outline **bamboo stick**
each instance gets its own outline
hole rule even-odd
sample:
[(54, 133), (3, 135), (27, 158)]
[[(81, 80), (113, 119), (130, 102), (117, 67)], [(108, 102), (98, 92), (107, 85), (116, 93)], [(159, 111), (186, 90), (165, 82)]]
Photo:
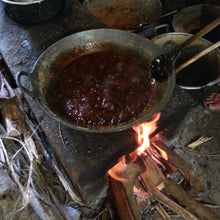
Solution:
[(202, 51), (191, 58), (190, 59), (183, 63), (175, 69), (175, 74), (176, 74), (185, 68), (199, 59), (209, 53), (214, 50), (220, 46), (220, 41), (216, 43)]
[(213, 21), (191, 37), (185, 41), (177, 47), (174, 50), (170, 51), (168, 55), (171, 56), (171, 57), (179, 52), (187, 46), (199, 38), (203, 36), (209, 32), (220, 24), (220, 17), (219, 17)]
[(157, 210), (159, 214), (163, 219), (164, 220), (171, 220), (171, 219), (168, 214), (164, 209), (160, 203), (159, 202), (156, 206), (155, 204), (155, 209)]

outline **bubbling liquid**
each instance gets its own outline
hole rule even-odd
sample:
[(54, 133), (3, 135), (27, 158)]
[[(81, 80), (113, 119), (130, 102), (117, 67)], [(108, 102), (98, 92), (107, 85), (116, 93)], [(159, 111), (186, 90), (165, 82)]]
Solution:
[(111, 125), (116, 125), (131, 120), (141, 113), (151, 100), (152, 96), (152, 86), (149, 79), (141, 66), (136, 63), (133, 58), (127, 56), (109, 53), (107, 52), (98, 52), (96, 53), (84, 55), (71, 62), (70, 64), (66, 66), (55, 82), (53, 82), (47, 95), (47, 101), (52, 108), (67, 119), (67, 120), (76, 125), (90, 128)]

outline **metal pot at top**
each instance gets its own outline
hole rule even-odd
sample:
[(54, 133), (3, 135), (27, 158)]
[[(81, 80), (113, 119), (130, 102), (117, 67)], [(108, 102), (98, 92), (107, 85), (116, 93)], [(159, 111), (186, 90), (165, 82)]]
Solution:
[[(180, 86), (185, 89), (199, 89), (207, 85), (211, 85), (219, 81), (220, 75), (220, 53), (218, 49), (216, 49), (198, 60), (176, 74), (176, 83)], [(173, 33), (168, 33), (159, 35), (153, 38), (151, 41), (163, 47), (163, 54), (168, 52), (178, 45), (182, 43), (192, 36), (191, 34), (175, 32), (171, 32)], [(192, 43), (182, 50), (178, 57), (177, 57), (175, 61), (174, 68), (176, 68), (183, 63), (187, 61), (191, 58), (212, 45), (212, 43), (203, 38), (200, 38)]]
[(58, 14), (61, 10), (63, 6), (64, 2), (63, 0), (0, 0), (4, 3), (5, 9), (8, 15), (15, 21), (19, 23), (28, 24), (35, 24), (44, 22), (52, 18)]

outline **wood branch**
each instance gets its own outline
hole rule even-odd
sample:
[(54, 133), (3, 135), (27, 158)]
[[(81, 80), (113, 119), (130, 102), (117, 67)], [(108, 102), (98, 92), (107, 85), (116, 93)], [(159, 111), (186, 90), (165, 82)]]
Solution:
[(120, 182), (116, 180), (111, 177), (109, 178), (109, 182), (111, 189), (120, 218), (124, 220), (141, 220), (141, 219), (137, 205), (134, 197), (133, 188), (135, 182), (137, 178), (145, 169), (145, 167), (141, 158), (139, 156), (136, 160), (131, 162), (127, 164), (126, 170), (121, 173), (121, 177), (125, 179), (128, 179), (128, 181)]
[[(160, 188), (157, 186), (160, 186), (164, 184), (164, 186), (163, 190), (168, 194), (169, 194), (178, 201), (178, 203), (184, 206), (191, 214), (196, 216), (197, 217), (202, 220), (215, 220), (219, 219), (215, 214), (211, 212), (204, 206), (198, 202), (193, 198), (189, 195), (187, 193), (182, 187), (176, 184), (172, 181), (168, 179), (165, 178), (160, 170), (151, 158), (148, 156), (144, 161), (145, 165), (148, 169), (142, 174), (141, 173), (141, 177), (143, 181), (147, 187), (151, 196), (156, 199), (156, 197), (158, 198), (157, 188)], [(175, 210), (178, 214), (182, 215), (187, 213), (185, 212), (183, 213), (181, 208), (180, 210)], [(185, 219), (189, 219), (191, 218), (187, 218)], [(176, 208), (178, 208), (177, 205)]]
[(176, 213), (183, 217), (184, 219), (189, 220), (199, 220), (199, 219), (182, 207), (172, 200), (170, 199), (158, 190), (156, 190), (158, 189), (154, 190), (153, 195), (154, 198), (163, 204), (167, 207), (172, 210)]
[(155, 147), (155, 145), (166, 152), (168, 156), (168, 162), (172, 164), (173, 166), (177, 168), (177, 169), (186, 180), (192, 188), (199, 192), (204, 191), (205, 182), (189, 165), (177, 154), (172, 150), (166, 146), (166, 145), (159, 141), (154, 141), (156, 142), (152, 142), (152, 146)]
[(214, 136), (210, 137), (201, 136), (199, 137), (195, 140), (192, 142), (188, 144), (187, 144), (189, 148), (194, 149), (200, 145), (214, 138), (212, 137)]
[(148, 156), (144, 161), (145, 165), (147, 169), (144, 173), (140, 174), (143, 181), (147, 188), (149, 195), (153, 198), (161, 202), (169, 208), (184, 218), (188, 220), (195, 220), (198, 218), (196, 218), (190, 213), (182, 207), (171, 200), (160, 192), (161, 188), (161, 185), (165, 187), (163, 183), (167, 180), (166, 179), (160, 170), (150, 156)]
[(157, 210), (159, 214), (163, 219), (164, 220), (171, 220), (171, 219), (168, 214), (164, 209), (160, 203), (158, 203), (158, 204), (154, 206), (156, 210)]
[(84, 206), (83, 205), (82, 201), (81, 199), (72, 189), (68, 181), (65, 177), (63, 173), (60, 170), (56, 164), (55, 161), (52, 161), (52, 166), (58, 177), (64, 188), (69, 194), (71, 198), (76, 204)]
[(178, 201), (181, 205), (185, 206), (187, 210), (188, 210), (200, 219), (203, 220), (218, 220), (219, 218), (207, 208), (200, 203), (196, 201), (196, 200), (186, 193), (186, 192), (181, 186), (176, 184), (170, 180), (167, 179), (164, 183), (165, 184), (165, 188), (164, 190)]
[(155, 163), (151, 157), (149, 156), (148, 156), (144, 159), (144, 163), (146, 167), (146, 171), (144, 172), (140, 175), (143, 181), (147, 188), (148, 192), (152, 198), (154, 190), (162, 183), (166, 180), (166, 179), (160, 170), (155, 164)]

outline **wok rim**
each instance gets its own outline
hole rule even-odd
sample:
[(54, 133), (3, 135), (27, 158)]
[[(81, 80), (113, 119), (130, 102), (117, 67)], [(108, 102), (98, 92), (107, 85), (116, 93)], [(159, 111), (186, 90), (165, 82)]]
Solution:
[(173, 27), (176, 33), (180, 32), (190, 34), (189, 32), (184, 29), (184, 28), (180, 26), (185, 24), (184, 23), (181, 19), (183, 16), (184, 15), (188, 15), (186, 16), (193, 15), (196, 17), (197, 13), (201, 13), (200, 12), (204, 6), (204, 8), (219, 10), (220, 12), (220, 5), (211, 4), (205, 3), (199, 3), (201, 4), (197, 4), (193, 5), (183, 8), (180, 10), (175, 14), (174, 15), (172, 22)]
[[(175, 83), (175, 75), (173, 71), (172, 73), (168, 79), (168, 85), (165, 92), (166, 92), (166, 98), (161, 99), (160, 102), (157, 102), (156, 106), (151, 114), (144, 115), (144, 117), (127, 121), (116, 125), (98, 126), (93, 128), (80, 126), (77, 125), (62, 119), (57, 115), (43, 102), (42, 101), (41, 94), (39, 94), (35, 97), (33, 97), (37, 102), (38, 104), (47, 115), (51, 117), (57, 121), (61, 124), (66, 126), (70, 128), (85, 132), (98, 133), (106, 133), (117, 132), (129, 129), (136, 125), (143, 123), (149, 120), (155, 114), (161, 111), (166, 104), (169, 100), (171, 96), (174, 89)], [(93, 30), (89, 30), (80, 32), (67, 36), (56, 42), (46, 49), (40, 56), (35, 63), (32, 70), (31, 75), (33, 81), (33, 77), (37, 75), (37, 71), (39, 70), (40, 66), (44, 60), (44, 59), (48, 54), (55, 46), (63, 43), (69, 39), (74, 35), (77, 36), (83, 33), (89, 34), (90, 33), (101, 32), (103, 31), (111, 33), (116, 32), (114, 33), (119, 33), (125, 36), (129, 35), (135, 39), (147, 42), (153, 45), (154, 43), (149, 40), (132, 33), (129, 33), (126, 31), (115, 29), (91, 29)], [(157, 46), (159, 45), (154, 45), (156, 47), (160, 48)], [(169, 87), (169, 92), (168, 90)]]

